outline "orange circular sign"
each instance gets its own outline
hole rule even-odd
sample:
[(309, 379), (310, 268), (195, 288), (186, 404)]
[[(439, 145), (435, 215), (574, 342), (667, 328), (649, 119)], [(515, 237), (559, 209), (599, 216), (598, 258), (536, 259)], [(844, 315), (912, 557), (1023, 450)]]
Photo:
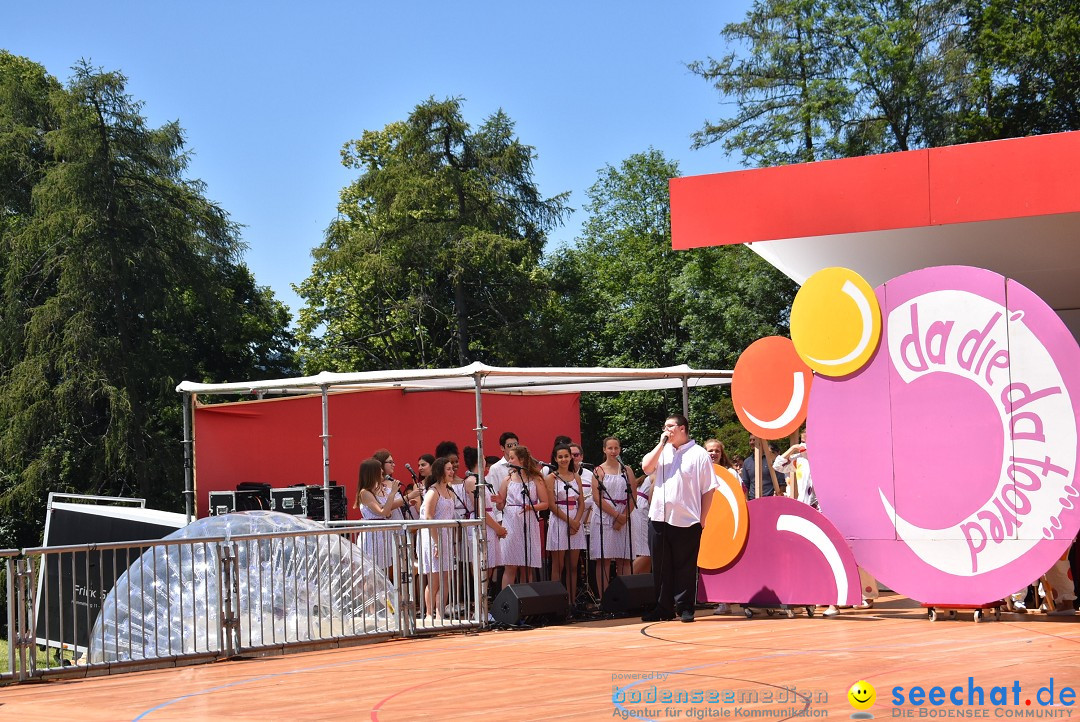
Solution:
[(708, 514), (704, 520), (698, 559), (698, 566), (704, 569), (715, 570), (727, 566), (739, 556), (745, 545), (749, 530), (747, 503), (740, 481), (726, 468), (714, 464), (714, 469), (723, 483), (722, 487), (713, 491)]
[(734, 407), (740, 421), (746, 429), (756, 436), (770, 440), (788, 437), (799, 428), (805, 419), (813, 373), (798, 355), (791, 340), (783, 337), (772, 336), (757, 340), (742, 353), (736, 364), (732, 379), (731, 390)]

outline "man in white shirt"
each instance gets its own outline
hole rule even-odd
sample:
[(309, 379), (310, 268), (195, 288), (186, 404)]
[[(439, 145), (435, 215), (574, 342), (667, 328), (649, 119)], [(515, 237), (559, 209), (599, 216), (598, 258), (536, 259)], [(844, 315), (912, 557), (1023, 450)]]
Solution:
[(674, 414), (667, 417), (659, 443), (641, 460), (644, 474), (654, 474), (654, 488), (650, 511), (649, 544), (652, 556), (654, 582), (657, 598), (657, 608), (642, 617), (643, 621), (659, 621), (673, 618), (678, 613), (682, 622), (693, 622), (697, 583), (697, 560), (702, 532), (702, 521), (707, 515), (713, 489), (718, 488), (720, 483), (707, 452), (689, 437), (689, 422), (684, 415)]
[(514, 432), (506, 431), (500, 435), (499, 442), (503, 455), (498, 461), (491, 465), (485, 478), (486, 483), (493, 489), (495, 494), (498, 494), (503, 480), (509, 475), (510, 470), (508, 465), (511, 451), (519, 445), (519, 441), (517, 436)]

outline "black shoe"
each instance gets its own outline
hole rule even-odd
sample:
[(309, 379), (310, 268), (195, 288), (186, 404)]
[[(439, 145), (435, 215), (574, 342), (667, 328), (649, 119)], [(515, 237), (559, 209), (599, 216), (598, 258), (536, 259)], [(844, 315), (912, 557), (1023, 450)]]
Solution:
[(642, 615), (641, 620), (645, 622), (651, 622), (668, 621), (674, 619), (674, 614), (663, 612), (660, 608), (656, 608)]
[(681, 611), (680, 618), (681, 622), (686, 623), (691, 623), (695, 621), (695, 612), (691, 609)]

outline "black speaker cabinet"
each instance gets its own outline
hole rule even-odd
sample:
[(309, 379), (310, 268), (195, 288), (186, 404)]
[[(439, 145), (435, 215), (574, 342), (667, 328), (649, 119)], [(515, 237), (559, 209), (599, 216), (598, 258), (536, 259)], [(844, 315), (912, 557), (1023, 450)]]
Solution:
[(637, 574), (616, 577), (612, 579), (607, 588), (601, 602), (601, 610), (619, 615), (638, 615), (653, 609), (656, 605), (656, 597), (652, 574)]
[(569, 614), (568, 593), (564, 585), (556, 581), (542, 581), (525, 584), (513, 584), (503, 589), (495, 599), (490, 612), (496, 621), (507, 625), (551, 623), (562, 622)]

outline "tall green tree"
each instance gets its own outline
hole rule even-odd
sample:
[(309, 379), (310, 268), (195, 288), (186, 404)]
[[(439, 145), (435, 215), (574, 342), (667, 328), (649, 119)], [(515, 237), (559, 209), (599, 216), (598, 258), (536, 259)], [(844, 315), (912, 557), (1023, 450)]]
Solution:
[(65, 88), (34, 63), (0, 52), (0, 174), (17, 182), (5, 188), (0, 226), (0, 308), (4, 346), (0, 371), (0, 509), (19, 522), (15, 542), (31, 543), (41, 523), (47, 491), (110, 494), (140, 494), (160, 506), (176, 508), (182, 486), (182, 455), (178, 447), (181, 408), (174, 386), (182, 379), (223, 380), (287, 372), (292, 366), (287, 311), (266, 288), (260, 288), (239, 259), (243, 244), (224, 211), (204, 197), (203, 185), (184, 176), (188, 161), (179, 123), (148, 128), (138, 103), (125, 93), (125, 77), (80, 64)]
[(306, 370), (350, 370), (464, 365), (477, 360), (498, 364), (520, 363), (530, 347), (529, 318), (540, 294), (538, 263), (549, 231), (564, 218), (566, 194), (543, 199), (533, 180), (534, 149), (517, 139), (511, 119), (500, 109), (474, 129), (463, 117), (461, 99), (429, 100), (417, 106), (407, 119), (364, 134), (342, 149), (343, 164), (363, 173), (340, 193), (339, 218), (330, 225), (325, 242), (316, 249), (312, 273), (297, 289), (306, 302), (299, 319), (300, 353)]
[(980, 140), (1022, 136), (1080, 129), (1080, 8), (1077, 4), (1052, 0), (967, 0), (963, 4), (966, 27), (963, 46), (970, 54), (973, 67), (972, 80), (974, 102), (963, 122), (964, 140)]
[[(550, 295), (539, 326), (550, 334), (545, 343), (555, 362), (569, 365), (647, 367), (686, 363), (701, 368), (731, 368), (744, 347), (760, 336), (785, 332), (795, 285), (749, 249), (739, 245), (674, 252), (671, 245), (669, 179), (679, 175), (678, 165), (653, 148), (600, 171), (597, 181), (588, 189), (587, 220), (575, 245), (557, 250), (545, 259)], [(590, 455), (596, 454), (603, 436), (618, 435), (632, 455), (640, 454), (655, 444), (656, 430), (666, 413), (681, 409), (681, 391), (586, 395), (582, 398), (583, 440)], [(697, 390), (692, 396), (695, 436), (714, 433), (725, 420), (712, 410), (722, 392)]]
[(756, 0), (743, 21), (725, 26), (721, 34), (728, 45), (748, 45), (746, 52), (732, 51), (721, 57), (690, 62), (689, 69), (713, 85), (718, 92), (736, 107), (732, 116), (709, 122), (692, 135), (695, 149), (720, 141), (728, 153), (740, 153), (749, 164), (774, 165), (820, 160), (840, 156), (844, 121), (856, 104), (856, 95), (846, 78), (846, 61), (843, 47), (837, 41), (842, 20), (833, 12), (831, 0)]
[(1080, 70), (1075, 60), (1080, 50), (1080, 5), (1042, 0), (756, 0), (743, 22), (726, 25), (721, 36), (739, 49), (721, 57), (692, 62), (689, 69), (711, 83), (735, 109), (725, 117), (707, 124), (693, 135), (695, 148), (720, 142), (728, 153), (740, 155), (746, 164), (766, 166), (1080, 129)]

